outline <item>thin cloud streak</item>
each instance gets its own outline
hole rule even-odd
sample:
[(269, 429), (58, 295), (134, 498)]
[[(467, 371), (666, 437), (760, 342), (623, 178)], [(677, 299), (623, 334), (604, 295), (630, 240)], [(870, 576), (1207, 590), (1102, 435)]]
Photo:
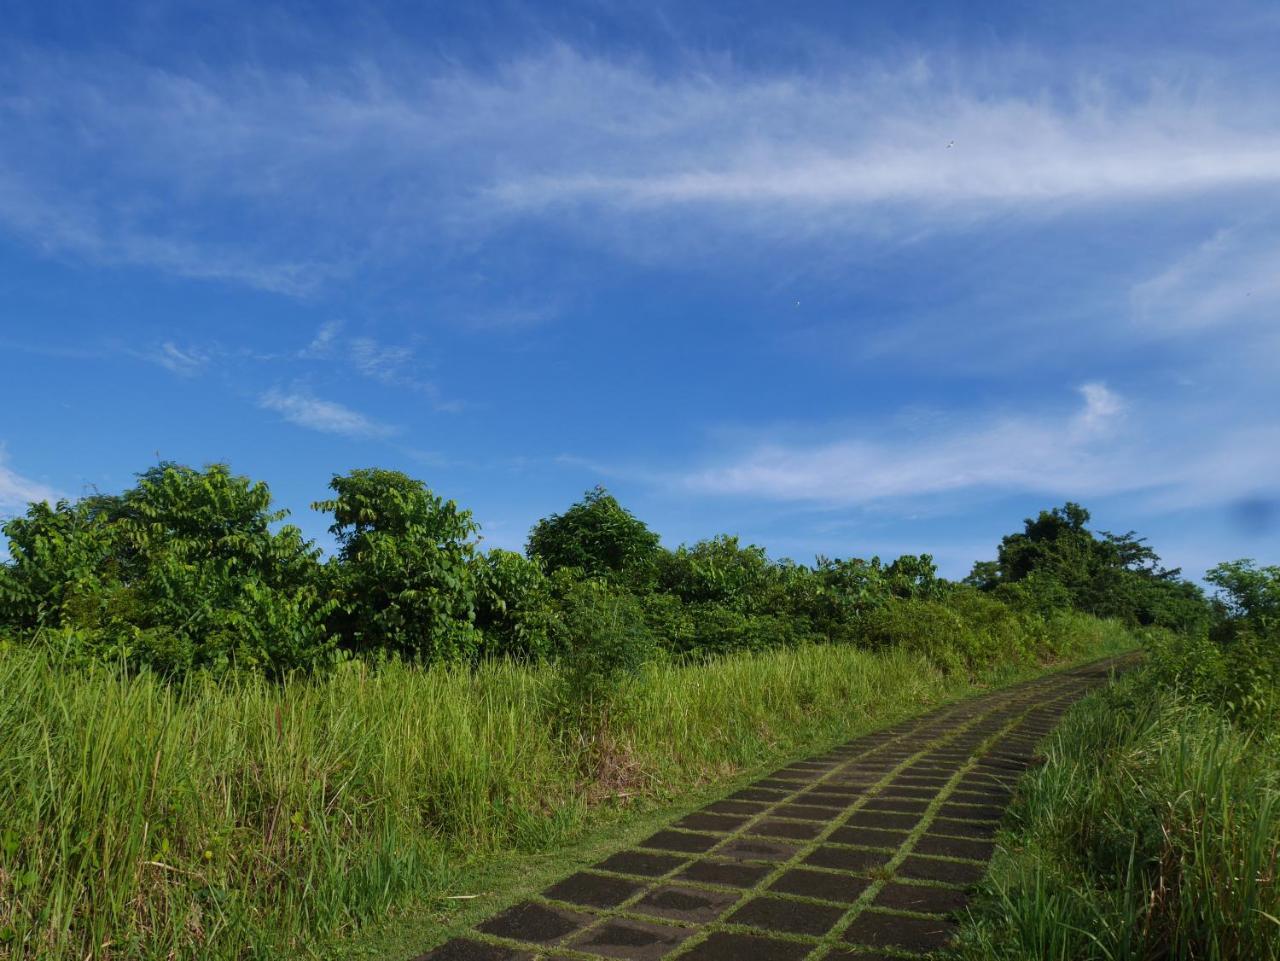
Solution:
[(321, 432), (336, 434), (355, 439), (381, 439), (391, 436), (396, 432), (395, 428), (375, 421), (362, 414), (336, 402), (320, 399), (304, 391), (285, 392), (278, 389), (271, 389), (259, 398), (259, 406), (279, 414), (287, 421), (301, 427)]

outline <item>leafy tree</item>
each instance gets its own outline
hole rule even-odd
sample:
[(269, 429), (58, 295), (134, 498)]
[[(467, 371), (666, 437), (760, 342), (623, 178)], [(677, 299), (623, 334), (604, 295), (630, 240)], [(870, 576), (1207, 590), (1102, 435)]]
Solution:
[(1155, 551), (1132, 531), (1121, 534), (1092, 532), (1087, 526), (1091, 516), (1083, 506), (1071, 502), (1026, 520), (1023, 531), (1003, 537), (996, 562), (978, 562), (966, 582), (1044, 614), (1062, 603), (1095, 616), (1120, 618), (1129, 622), (1189, 629), (1202, 622), (1209, 611), (1198, 588), (1180, 579), (1180, 570), (1163, 568)]
[(1206, 573), (1205, 580), (1218, 589), (1217, 600), (1228, 617), (1251, 620), (1259, 624), (1266, 622), (1280, 622), (1280, 566), (1258, 567), (1253, 559), (1242, 559), (1219, 564)]
[(330, 530), (339, 543), (338, 557), (329, 566), (330, 585), (339, 604), (333, 622), (345, 645), (358, 652), (382, 652), (433, 661), (474, 658), (480, 650), (481, 636), (475, 624), (478, 593), (475, 534), (479, 530), (470, 513), (433, 494), (422, 482), (395, 470), (361, 469), (333, 477), (329, 485), (335, 496), (312, 506), (335, 515)]
[(475, 560), (475, 572), (477, 587), (475, 624), (483, 636), (483, 653), (487, 656), (509, 656), (524, 659), (540, 659), (551, 655), (554, 649), (551, 631), (554, 621), (553, 600), (549, 581), (538, 563), (512, 551), (492, 549)]
[(587, 577), (601, 577), (637, 586), (647, 586), (651, 581), (659, 547), (659, 537), (627, 510), (602, 487), (596, 487), (562, 514), (552, 515), (539, 521), (531, 530), (526, 549), (528, 555), (540, 561), (548, 572), (563, 568), (579, 568)]
[(271, 529), (286, 513), (272, 510), (270, 490), (216, 463), (202, 471), (166, 462), (140, 475), (136, 486), (116, 496), (92, 496), (74, 503), (32, 504), (25, 515), (5, 524), (12, 560), (0, 580), (3, 620), (20, 631), (41, 632), (71, 654), (117, 658), (176, 674), (195, 669), (252, 668), (275, 673), (328, 661), (334, 646), (324, 623), (332, 607), (319, 590), (318, 550), (292, 525)]

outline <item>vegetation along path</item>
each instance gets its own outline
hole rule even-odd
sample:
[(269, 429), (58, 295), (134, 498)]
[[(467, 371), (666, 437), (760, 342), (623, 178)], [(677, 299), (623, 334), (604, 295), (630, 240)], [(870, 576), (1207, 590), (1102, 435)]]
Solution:
[(1018, 777), (1034, 760), (1037, 745), (1071, 704), (1129, 662), (1120, 659), (1100, 662), (957, 703), (856, 740), (814, 758), (793, 763), (649, 837), (636, 849), (622, 851), (477, 925), (474, 932), (436, 947), (418, 961), (521, 961), (581, 958), (699, 961), (869, 961), (923, 955), (947, 946), (970, 888), (982, 877), (994, 846), (993, 839)]

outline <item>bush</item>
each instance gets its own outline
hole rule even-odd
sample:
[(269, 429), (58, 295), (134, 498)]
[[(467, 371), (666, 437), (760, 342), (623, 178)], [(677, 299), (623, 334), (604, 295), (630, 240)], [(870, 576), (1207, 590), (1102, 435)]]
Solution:
[(576, 580), (562, 577), (559, 618), (554, 628), (554, 635), (559, 652), (559, 689), (555, 704), (560, 719), (576, 727), (599, 728), (605, 723), (613, 702), (624, 693), (627, 681), (657, 655), (657, 643), (645, 620), (644, 610), (634, 596), (599, 578)]
[(475, 563), (477, 526), (470, 513), (433, 494), (423, 483), (395, 470), (362, 469), (333, 477), (329, 486), (337, 496), (312, 506), (335, 514), (330, 530), (339, 543), (338, 557), (328, 565), (329, 582), (338, 607), (332, 622), (347, 648), (356, 652), (391, 654), (430, 661), (473, 660), (481, 648), (481, 635), (475, 624), (478, 588)]
[(960, 615), (945, 605), (938, 602), (899, 598), (891, 598), (884, 603), (868, 612), (862, 623), (862, 638), (864, 643), (874, 649), (882, 649), (897, 645), (910, 652), (922, 654), (947, 673), (968, 667), (970, 654), (977, 646), (977, 640)]

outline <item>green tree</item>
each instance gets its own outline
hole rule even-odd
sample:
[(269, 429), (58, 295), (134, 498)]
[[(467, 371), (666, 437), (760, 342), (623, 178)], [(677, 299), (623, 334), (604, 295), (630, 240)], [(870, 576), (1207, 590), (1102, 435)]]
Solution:
[(588, 577), (601, 577), (639, 587), (645, 587), (651, 583), (659, 547), (659, 537), (627, 510), (602, 487), (596, 487), (562, 514), (552, 515), (539, 521), (531, 530), (526, 549), (527, 555), (540, 561), (548, 572), (564, 568), (578, 568)]
[(360, 652), (384, 652), (428, 661), (470, 659), (478, 654), (482, 638), (475, 624), (478, 591), (475, 535), (478, 529), (469, 512), (433, 494), (424, 483), (395, 470), (361, 469), (333, 477), (329, 485), (335, 496), (312, 506), (335, 515), (330, 530), (340, 545), (337, 558), (329, 564), (330, 584), (339, 605), (332, 622), (348, 648)]
[(138, 476), (138, 484), (119, 495), (87, 497), (75, 503), (32, 504), (25, 515), (4, 525), (12, 560), (0, 580), (3, 621), (19, 631), (42, 635), (73, 654), (118, 658), (174, 674), (196, 669), (249, 668), (275, 673), (328, 661), (334, 648), (324, 622), (332, 607), (319, 590), (319, 551), (291, 524), (272, 529), (287, 513), (271, 509), (270, 489), (217, 464), (201, 470), (166, 462)]

